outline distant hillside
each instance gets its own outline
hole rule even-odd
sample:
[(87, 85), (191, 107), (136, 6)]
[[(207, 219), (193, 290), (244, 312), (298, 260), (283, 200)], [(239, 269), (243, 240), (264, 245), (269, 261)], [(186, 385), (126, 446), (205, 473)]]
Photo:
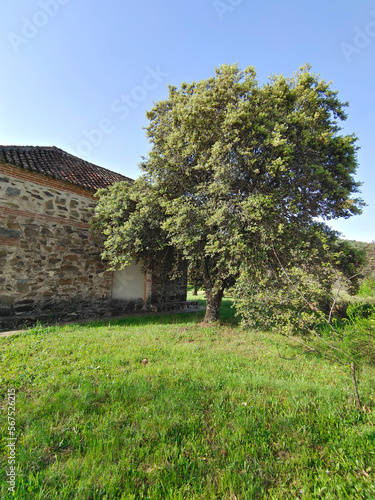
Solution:
[(366, 265), (363, 273), (366, 277), (370, 277), (375, 279), (375, 242), (369, 243), (361, 242), (353, 240), (346, 240), (350, 245), (354, 247), (365, 251), (366, 253)]

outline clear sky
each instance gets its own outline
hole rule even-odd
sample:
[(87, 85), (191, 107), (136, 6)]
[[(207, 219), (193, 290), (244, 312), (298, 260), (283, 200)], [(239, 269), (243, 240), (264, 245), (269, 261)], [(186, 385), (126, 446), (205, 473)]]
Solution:
[(143, 130), (148, 124), (145, 114), (153, 102), (167, 97), (167, 85), (203, 79), (214, 74), (214, 68), (224, 63), (238, 63), (241, 70), (250, 65), (257, 67), (259, 82), (264, 83), (270, 74), (283, 74), (288, 77), (303, 64), (309, 61), (314, 71), (333, 84), (342, 101), (349, 101), (348, 118), (344, 125), (344, 133), (356, 133), (359, 138), (358, 170), (357, 179), (363, 182), (362, 196), (368, 205), (361, 216), (330, 222), (331, 226), (342, 232), (345, 237), (361, 241), (375, 241), (375, 179), (373, 166), (375, 157), (375, 1), (349, 0), (282, 1), (230, 0), (135, 0), (2, 0), (0, 7), (0, 59), (2, 64), (0, 80), (0, 143), (4, 145), (54, 145), (94, 163), (134, 178), (139, 175), (138, 164), (150, 147)]

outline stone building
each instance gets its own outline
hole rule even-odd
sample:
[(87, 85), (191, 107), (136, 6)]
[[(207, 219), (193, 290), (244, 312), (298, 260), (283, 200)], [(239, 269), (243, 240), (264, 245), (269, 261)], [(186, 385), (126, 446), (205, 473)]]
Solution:
[(97, 190), (119, 181), (133, 181), (126, 177), (90, 163), (67, 153), (56, 147), (40, 147), (0, 146), (0, 329), (7, 329), (33, 323), (37, 319), (44, 322), (115, 315), (144, 309), (163, 310), (187, 307), (186, 296), (186, 277), (171, 281), (163, 277), (143, 273), (140, 265), (135, 263), (123, 270), (111, 272), (100, 256), (100, 245), (90, 230), (90, 220), (95, 201), (94, 195)]

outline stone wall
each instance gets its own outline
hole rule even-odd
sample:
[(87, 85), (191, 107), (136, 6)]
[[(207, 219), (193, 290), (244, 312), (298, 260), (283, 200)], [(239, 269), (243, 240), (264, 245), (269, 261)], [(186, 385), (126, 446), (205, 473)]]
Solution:
[(187, 269), (180, 269), (180, 276), (174, 280), (170, 280), (167, 276), (159, 276), (161, 277), (152, 276), (151, 292), (150, 301), (152, 305), (157, 306), (160, 310), (160, 306), (168, 304), (186, 301), (187, 289)]
[(95, 203), (93, 193), (70, 184), (16, 167), (0, 164), (0, 327), (18, 326), (18, 319), (36, 316), (42, 320), (50, 318), (56, 320), (107, 314), (111, 295), (112, 273), (108, 272), (105, 264), (100, 257), (100, 248), (90, 231), (91, 210)]
[(0, 163), (0, 330), (34, 324), (36, 320), (47, 323), (95, 317), (118, 315), (148, 309), (159, 311), (181, 309), (190, 306), (186, 301), (186, 273), (183, 269), (180, 278), (170, 281), (166, 275), (156, 277), (148, 273), (145, 278), (143, 297), (119, 300), (115, 293), (112, 299), (113, 276), (100, 256), (100, 247), (90, 230), (91, 213), (96, 201), (93, 192), (71, 184), (13, 166)]

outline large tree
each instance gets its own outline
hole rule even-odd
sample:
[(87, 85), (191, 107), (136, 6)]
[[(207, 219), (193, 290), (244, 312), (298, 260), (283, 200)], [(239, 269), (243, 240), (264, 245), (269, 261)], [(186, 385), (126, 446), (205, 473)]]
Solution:
[[(361, 201), (352, 197), (358, 190), (359, 185), (354, 178), (356, 167), (356, 138), (352, 135), (341, 135), (338, 120), (346, 120), (345, 107), (329, 84), (313, 73), (307, 65), (290, 78), (279, 75), (271, 77), (265, 85), (258, 84), (253, 67), (240, 71), (236, 65), (224, 65), (217, 69), (215, 76), (198, 82), (184, 83), (178, 88), (170, 86), (168, 98), (155, 104), (147, 114), (150, 123), (146, 131), (153, 148), (141, 166), (145, 174), (131, 187), (114, 188), (103, 194), (98, 206), (96, 220), (100, 227), (105, 228), (107, 238), (105, 255), (114, 263), (126, 263), (132, 255), (151, 256), (167, 248), (184, 261), (196, 263), (204, 278), (207, 301), (205, 321), (217, 321), (224, 289), (232, 285), (238, 277), (240, 265), (246, 262), (247, 267), (259, 270), (272, 255), (294, 248), (318, 218), (327, 220), (338, 217), (347, 217), (360, 212)], [(150, 244), (150, 234), (157, 235), (157, 245)], [(137, 200), (130, 204), (127, 188)], [(117, 217), (116, 210), (121, 210), (126, 217)], [(153, 233), (146, 230), (151, 224)]]

